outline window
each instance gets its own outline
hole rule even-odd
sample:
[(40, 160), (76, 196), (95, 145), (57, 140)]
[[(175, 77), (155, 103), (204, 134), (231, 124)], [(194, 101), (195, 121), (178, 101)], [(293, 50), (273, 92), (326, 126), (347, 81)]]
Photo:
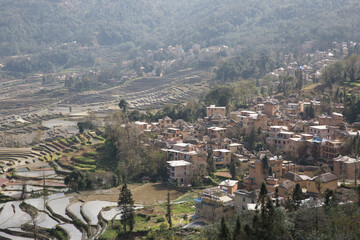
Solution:
[(246, 202), (246, 198), (243, 198), (243, 202)]
[(253, 199), (252, 198), (251, 203), (255, 203), (255, 200)]
[(242, 206), (242, 210), (246, 210), (245, 206)]
[(311, 183), (309, 183), (309, 186), (311, 186)]

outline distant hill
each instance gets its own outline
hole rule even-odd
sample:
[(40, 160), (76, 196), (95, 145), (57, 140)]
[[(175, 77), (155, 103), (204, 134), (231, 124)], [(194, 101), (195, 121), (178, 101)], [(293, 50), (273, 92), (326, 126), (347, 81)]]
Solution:
[(357, 28), (360, 24), (360, 5), (358, 0), (250, 0), (135, 0), (15, 0), (1, 0), (0, 5), (0, 56), (5, 56), (37, 52), (47, 50), (51, 47), (64, 47), (61, 43), (70, 43), (76, 41), (82, 52), (101, 47), (110, 47), (113, 51), (126, 52), (140, 47), (144, 49), (153, 49), (181, 43), (186, 50), (195, 42), (203, 46), (222, 45), (237, 46), (249, 48), (291, 48), (309, 40), (318, 40), (317, 48), (326, 48), (331, 41), (360, 40), (360, 33)]

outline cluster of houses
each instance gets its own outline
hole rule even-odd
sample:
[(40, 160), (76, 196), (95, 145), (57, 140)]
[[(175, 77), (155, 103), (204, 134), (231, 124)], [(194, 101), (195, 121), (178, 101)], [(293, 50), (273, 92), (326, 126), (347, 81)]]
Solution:
[[(316, 50), (315, 53), (313, 50), (315, 46), (315, 41), (305, 41), (301, 48), (302, 52), (308, 64), (308, 65), (299, 66), (299, 63), (296, 62), (293, 54), (285, 55), (284, 58), (284, 62), (285, 66), (274, 70), (268, 74), (276, 78), (282, 75), (287, 75), (295, 77), (297, 72), (301, 71), (304, 81), (308, 82), (312, 82), (316, 78), (320, 77), (322, 70), (328, 65), (333, 63), (339, 59), (346, 58), (349, 53), (349, 49), (353, 49), (358, 43), (353, 41), (347, 42), (333, 42), (332, 48), (327, 50), (323, 51)], [(316, 68), (310, 67), (315, 66)]]
[[(224, 216), (233, 215), (245, 210), (251, 210), (255, 208), (261, 184), (265, 182), (272, 197), (277, 198), (281, 202), (291, 197), (296, 184), (300, 185), (303, 191), (307, 196), (316, 197), (327, 189), (336, 190), (341, 181), (357, 179), (357, 165), (360, 160), (340, 155), (345, 141), (358, 134), (356, 130), (348, 128), (341, 113), (335, 112), (329, 115), (321, 114), (321, 103), (315, 100), (311, 101), (285, 102), (270, 98), (266, 99), (259, 98), (251, 104), (250, 110), (240, 110), (228, 113), (226, 107), (209, 106), (206, 110), (206, 116), (193, 124), (180, 120), (173, 121), (167, 116), (155, 123), (134, 122), (142, 132), (157, 132), (156, 144), (168, 155), (167, 167), (169, 175), (169, 182), (183, 186), (190, 186), (199, 164), (206, 164), (209, 157), (213, 159), (214, 165), (218, 168), (228, 167), (232, 161), (238, 162), (240, 166), (248, 168), (247, 175), (240, 180), (225, 180), (217, 187), (205, 190), (201, 196), (196, 201), (196, 216), (208, 221), (215, 221)], [(266, 150), (254, 151), (248, 151), (244, 146), (243, 139), (231, 137), (234, 131), (240, 131), (241, 136), (248, 136), (254, 130), (266, 143)], [(314, 111), (313, 118), (303, 118), (309, 107)]]

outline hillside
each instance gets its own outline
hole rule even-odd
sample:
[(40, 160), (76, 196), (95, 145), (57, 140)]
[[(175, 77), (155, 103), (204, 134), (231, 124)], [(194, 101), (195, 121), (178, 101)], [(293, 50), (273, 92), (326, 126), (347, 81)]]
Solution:
[[(360, 25), (360, 6), (357, 0), (312, 0), (296, 1), (290, 0), (280, 1), (276, 0), (262, 1), (229, 0), (225, 1), (215, 0), (164, 0), (150, 1), (140, 0), (136, 1), (126, 0), (119, 1), (111, 0), (19, 0), (15, 1), (3, 0), (0, 4), (0, 56), (6, 56), (32, 53), (36, 51), (48, 51), (50, 46), (53, 52), (57, 46), (60, 56), (56, 55), (56, 60), (73, 66), (79, 63), (70, 56), (82, 56), (80, 63), (93, 64), (94, 58), (99, 52), (99, 47), (108, 47), (114, 52), (134, 52), (137, 47), (145, 49), (153, 49), (181, 43), (185, 49), (198, 42), (201, 46), (223, 45), (258, 48), (279, 47), (289, 47), (297, 46), (308, 40), (320, 40), (317, 47), (324, 48), (333, 41), (360, 40), (360, 33), (353, 30)], [(64, 43), (73, 43), (77, 46), (60, 45)], [(55, 56), (47, 56), (51, 59)]]

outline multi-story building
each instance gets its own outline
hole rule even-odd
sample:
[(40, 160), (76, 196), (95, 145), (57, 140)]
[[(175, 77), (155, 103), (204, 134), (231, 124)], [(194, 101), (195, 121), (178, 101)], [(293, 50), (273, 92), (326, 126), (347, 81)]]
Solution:
[(135, 124), (142, 133), (146, 130), (148, 129), (148, 124), (146, 122), (136, 121), (134, 122)]
[(314, 134), (312, 135), (320, 137), (322, 138), (331, 139), (331, 135), (330, 128), (326, 125), (316, 125), (314, 126), (309, 126), (307, 130), (308, 135), (309, 134)]
[(249, 190), (255, 189), (260, 187), (263, 181), (269, 176), (270, 168), (272, 173), (275, 177), (280, 177), (282, 174), (282, 166), (283, 160), (281, 156), (280, 157), (274, 156), (276, 157), (272, 157), (267, 160), (267, 166), (264, 166), (264, 159), (265, 155), (261, 155), (260, 158), (255, 161), (253, 165), (249, 165), (249, 174), (248, 176), (244, 178), (243, 183), (244, 184), (246, 189)]
[(326, 160), (331, 160), (339, 155), (340, 148), (342, 147), (343, 143), (343, 142), (336, 140), (324, 140), (322, 144), (321, 153), (321, 158), (325, 159)]
[(314, 113), (316, 113), (320, 111), (320, 102), (315, 100), (313, 100), (309, 102), (301, 101), (299, 102), (300, 110), (303, 114), (306, 112), (306, 108), (310, 108), (312, 106), (313, 110), (314, 108)]
[(279, 104), (277, 100), (271, 100), (273, 99), (265, 101), (264, 106), (264, 112), (268, 117), (272, 117), (278, 115), (279, 115)]
[(270, 128), (269, 136), (266, 140), (266, 142), (270, 149), (278, 153), (284, 152), (288, 152), (289, 151), (291, 147), (290, 143), (291, 141), (290, 139), (294, 138), (295, 134), (296, 133), (292, 132), (285, 131), (282, 129), (287, 129), (287, 127), (281, 126), (274, 126)]
[(216, 138), (221, 139), (226, 137), (226, 134), (227, 128), (213, 127), (209, 127), (211, 128), (207, 128), (207, 133), (210, 138)]
[(158, 119), (158, 122), (161, 128), (163, 128), (168, 125), (171, 125), (172, 123), (172, 119), (169, 117), (167, 116), (162, 119)]
[(267, 127), (268, 119), (267, 115), (251, 111), (243, 111), (239, 112), (235, 112), (231, 113), (231, 116), (239, 123), (241, 123), (246, 134), (249, 134), (253, 128), (256, 132), (260, 127), (263, 130), (267, 130)]
[(333, 164), (334, 174), (338, 177), (344, 179), (355, 179), (355, 175), (358, 179), (359, 178), (360, 160), (354, 159), (356, 158), (351, 158), (347, 156), (340, 156), (338, 157), (333, 159)]
[(217, 115), (217, 114), (223, 117), (226, 117), (226, 107), (217, 107), (214, 105), (210, 105), (210, 107), (207, 107), (206, 110), (206, 116), (209, 117), (214, 116), (212, 115)]
[(184, 160), (188, 161), (193, 162), (198, 160), (198, 153), (195, 149), (194, 145), (187, 143), (178, 143), (173, 145), (173, 148), (169, 149), (162, 149), (163, 152), (164, 150), (167, 154), (167, 157), (172, 160)]
[(252, 191), (240, 190), (234, 192), (235, 199), (234, 197), (235, 203), (235, 210), (236, 214), (240, 214), (243, 211), (247, 210), (251, 210), (255, 209), (255, 208), (260, 191), (261, 190), (257, 189)]
[(229, 143), (227, 147), (231, 152), (232, 153), (237, 153), (242, 151), (243, 149), (243, 145), (238, 143), (230, 143), (230, 145)]
[(230, 150), (226, 149), (214, 149), (213, 152), (214, 161), (216, 166), (222, 166), (229, 165), (231, 162), (231, 158), (232, 152)]
[(343, 121), (343, 115), (340, 113), (333, 112), (331, 116), (323, 115), (319, 117), (319, 125), (323, 125), (334, 126), (341, 124)]
[(223, 216), (227, 219), (234, 217), (234, 200), (232, 197), (228, 196), (227, 192), (217, 187), (215, 188), (207, 189), (202, 193), (201, 197), (195, 200), (196, 213), (196, 217), (206, 221), (213, 222), (218, 222)]
[(292, 115), (298, 115), (300, 112), (300, 108), (299, 103), (288, 103), (287, 105), (286, 112), (287, 114)]
[(289, 138), (289, 145), (287, 153), (289, 154), (289, 156), (296, 158), (304, 158), (304, 157), (306, 153), (307, 142), (305, 138), (300, 136), (300, 137)]
[(178, 160), (174, 161), (167, 161), (168, 167), (167, 166), (169, 177), (169, 182), (173, 183), (184, 184), (190, 184), (191, 180), (191, 163), (183, 160)]
[(176, 128), (169, 128), (165, 130), (162, 135), (163, 135), (164, 139), (176, 139), (176, 138), (180, 139), (180, 129)]
[(238, 181), (236, 180), (232, 180), (228, 179), (224, 181), (219, 184), (219, 187), (223, 190), (227, 191), (229, 195), (233, 195), (234, 193), (238, 188)]

